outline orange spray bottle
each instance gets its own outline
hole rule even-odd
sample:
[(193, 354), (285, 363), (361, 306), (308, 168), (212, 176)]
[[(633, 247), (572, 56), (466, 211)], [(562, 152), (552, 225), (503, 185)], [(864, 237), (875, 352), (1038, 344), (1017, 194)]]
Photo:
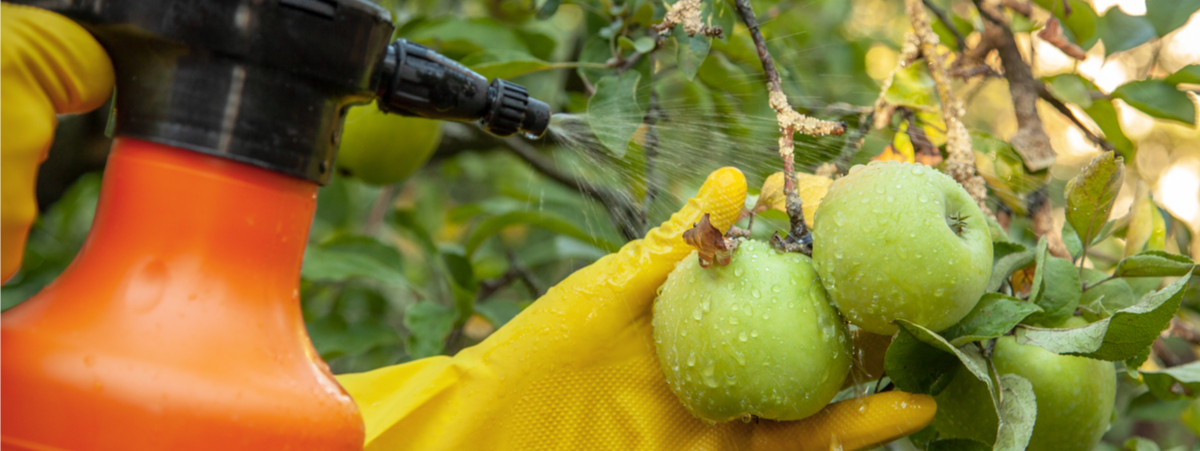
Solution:
[(187, 0), (79, 0), (43, 2), (86, 26), (110, 52), (117, 74), (116, 139), (107, 165), (96, 216), (86, 243), (71, 266), (41, 293), (0, 316), (0, 411), (0, 447), (4, 450), (353, 450), (362, 448), (363, 424), (353, 400), (342, 390), (312, 346), (301, 317), (298, 288), (301, 265), (319, 185), (328, 182), (346, 107), (378, 97), (380, 108), (395, 113), (461, 121), (478, 120), (490, 133), (541, 136), (549, 123), (549, 108), (512, 83), (487, 79), (423, 47), (400, 40), (389, 44), (393, 32), (388, 13), (362, 0), (283, 0), (266, 2)]

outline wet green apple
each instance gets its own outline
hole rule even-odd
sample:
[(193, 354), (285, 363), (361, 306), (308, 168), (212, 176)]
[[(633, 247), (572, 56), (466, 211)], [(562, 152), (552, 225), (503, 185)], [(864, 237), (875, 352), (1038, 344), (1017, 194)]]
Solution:
[[(998, 372), (1002, 374), (1017, 374), (1029, 380), (1036, 396), (1037, 416), (1028, 451), (1090, 451), (1099, 441), (1109, 425), (1116, 397), (1116, 374), (1112, 363), (1088, 358), (1054, 354), (1040, 347), (1017, 344), (1011, 335), (997, 339), (993, 357)], [(952, 383), (935, 398), (939, 406), (933, 423), (943, 438), (969, 438), (989, 443), (994, 443), (997, 429), (997, 417), (985, 384), (961, 368)], [(1075, 316), (1062, 327), (1074, 327), (1086, 322)]]
[(353, 176), (368, 183), (378, 185), (389, 185), (406, 179), (418, 170), (429, 158), (440, 142), (441, 136), (441, 122), (432, 120), (388, 114), (378, 110), (374, 104), (352, 107), (346, 118), (336, 161), (339, 167)]
[(807, 255), (778, 252), (762, 241), (742, 240), (729, 265), (701, 268), (695, 252), (679, 263), (666, 280), (654, 304), (653, 327), (657, 353), (670, 388), (694, 416), (710, 422), (722, 422), (751, 415), (774, 420), (793, 420), (807, 417), (823, 408), (838, 392), (852, 362), (846, 328), (828, 300)]
[(992, 242), (984, 214), (966, 191), (950, 177), (924, 165), (895, 162), (874, 162), (866, 166), (857, 166), (832, 184), (816, 212), (813, 228), (813, 264), (832, 301), (847, 321), (872, 333), (892, 335), (896, 330), (894, 319), (905, 319), (935, 331), (940, 331), (958, 322), (973, 308), (985, 290), (992, 268)]

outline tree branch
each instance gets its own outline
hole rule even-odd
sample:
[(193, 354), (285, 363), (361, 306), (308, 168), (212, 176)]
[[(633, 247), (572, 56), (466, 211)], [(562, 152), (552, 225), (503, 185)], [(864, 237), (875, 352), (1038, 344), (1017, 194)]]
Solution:
[(1011, 31), (1008, 27), (982, 5), (983, 0), (973, 0), (984, 19), (984, 40), (991, 40), (998, 52), (1004, 69), (1004, 75), (1008, 82), (1018, 124), (1018, 131), (1011, 139), (1011, 143), (1016, 151), (1021, 155), (1025, 165), (1031, 171), (1040, 171), (1053, 165), (1056, 159), (1056, 155), (1044, 130), (1042, 122), (1036, 108), (1036, 102), (1039, 97), (1039, 81), (1033, 78), (1029, 65), (1024, 62)]
[(955, 38), (957, 48), (959, 52), (965, 52), (967, 48), (965, 38), (961, 32), (957, 28), (947, 14), (942, 10), (934, 5), (931, 0), (923, 0), (923, 4), (948, 28)]
[(943, 56), (938, 51), (938, 36), (932, 31), (922, 0), (905, 0), (906, 11), (912, 23), (918, 42), (918, 47), (927, 64), (930, 76), (934, 82), (940, 102), (942, 117), (946, 127), (947, 140), (946, 149), (948, 156), (946, 163), (946, 172), (963, 186), (985, 213), (992, 215), (991, 209), (986, 205), (986, 184), (976, 171), (974, 154), (969, 133), (961, 120), (962, 108), (954, 94)]
[(1038, 84), (1038, 93), (1040, 98), (1049, 103), (1058, 111), (1065, 116), (1091, 141), (1106, 151), (1115, 151), (1114, 145), (1103, 138), (1093, 133), (1074, 113), (1067, 105), (1056, 97), (1050, 92), (1045, 83)]
[(803, 218), (802, 201), (798, 193), (795, 178), (793, 133), (798, 132), (813, 136), (830, 135), (840, 135), (845, 132), (846, 123), (819, 120), (796, 112), (788, 103), (786, 95), (782, 91), (781, 79), (769, 51), (754, 12), (748, 0), (736, 0), (735, 5), (738, 12), (749, 31), (768, 80), (769, 103), (777, 114), (777, 120), (782, 131), (779, 151), (783, 161), (785, 181), (786, 209), (791, 222), (791, 228), (786, 239), (775, 235), (771, 241), (775, 246), (790, 252), (800, 252), (810, 256), (812, 238)]
[(627, 240), (634, 240), (640, 238), (645, 233), (637, 225), (637, 220), (641, 215), (640, 206), (634, 204), (628, 196), (609, 188), (601, 186), (563, 171), (539, 154), (535, 148), (521, 138), (515, 137), (509, 137), (501, 141), (515, 154), (539, 172), (562, 185), (577, 190), (582, 194), (605, 205), (612, 215), (612, 219), (617, 228)]

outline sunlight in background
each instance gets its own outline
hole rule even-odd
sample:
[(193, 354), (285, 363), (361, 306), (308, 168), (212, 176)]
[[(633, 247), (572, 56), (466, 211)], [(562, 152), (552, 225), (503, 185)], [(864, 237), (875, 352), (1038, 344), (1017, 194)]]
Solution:
[(1185, 159), (1177, 162), (1167, 170), (1165, 174), (1159, 179), (1157, 189), (1160, 203), (1176, 217), (1188, 223), (1194, 231), (1200, 224), (1200, 161), (1193, 159)]
[[(1090, 0), (1094, 8), (1101, 16), (1108, 9), (1114, 6), (1118, 7), (1126, 13), (1130, 15), (1144, 15), (1146, 12), (1146, 5), (1145, 0)], [(1175, 0), (1166, 0), (1170, 2)]]

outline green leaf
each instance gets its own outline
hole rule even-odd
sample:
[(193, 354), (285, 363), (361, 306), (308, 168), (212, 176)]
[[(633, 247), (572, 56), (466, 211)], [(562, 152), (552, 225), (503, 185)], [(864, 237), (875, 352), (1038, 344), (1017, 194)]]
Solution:
[(643, 53), (647, 53), (653, 50), (655, 46), (655, 39), (649, 36), (645, 36), (640, 38), (633, 42), (634, 49), (638, 52)]
[(1193, 64), (1184, 67), (1164, 79), (1166, 83), (1174, 86), (1182, 83), (1191, 84), (1200, 84), (1200, 65)]
[(1091, 95), (1090, 83), (1077, 74), (1062, 74), (1047, 78), (1048, 86), (1050, 90), (1055, 96), (1064, 101), (1072, 103), (1086, 109), (1092, 105), (1093, 101)]
[(885, 354), (885, 371), (897, 388), (906, 392), (936, 395), (951, 382), (959, 365), (954, 354), (945, 352), (921, 341), (905, 328), (900, 328)]
[(1136, 355), (1123, 361), (1123, 365), (1127, 373), (1131, 379), (1137, 379), (1139, 374), (1138, 370), (1148, 359), (1151, 349), (1148, 345)]
[(482, 52), (473, 54), (463, 59), (462, 63), (487, 78), (499, 78), (508, 79), (535, 72), (553, 69), (585, 67), (590, 68), (605, 68), (603, 64), (594, 63), (546, 62), (524, 52), (497, 50), (486, 50)]
[(1160, 449), (1156, 443), (1147, 439), (1139, 437), (1129, 438), (1125, 443), (1125, 448), (1130, 451), (1159, 451)]
[(1078, 269), (1068, 260), (1048, 255), (1047, 239), (1042, 238), (1039, 242), (1035, 259), (1037, 266), (1029, 299), (1044, 311), (1030, 315), (1024, 321), (1029, 324), (1036, 324), (1048, 326), (1056, 326), (1073, 314), (1082, 295), (1082, 289), (1078, 275)]
[(699, 68), (707, 57), (711, 46), (711, 42), (712, 38), (699, 34), (689, 37), (683, 30), (683, 26), (675, 26), (673, 38), (676, 44), (677, 50), (677, 61), (680, 70), (688, 81), (693, 80)]
[(615, 73), (615, 70), (604, 68), (606, 63), (613, 57), (608, 40), (597, 37), (594, 37), (586, 42), (578, 58), (579, 63), (590, 63), (587, 65), (580, 65), (577, 69), (578, 75), (583, 79), (591, 83), (596, 84), (604, 77), (609, 74)]
[(1061, 234), (1064, 244), (1068, 251), (1071, 255), (1073, 260), (1077, 260), (1081, 256), (1083, 248), (1081, 239), (1078, 234), (1068, 221), (1064, 223)]
[[(1009, 374), (994, 379), (987, 360), (976, 345), (955, 347), (939, 335), (923, 327), (904, 320), (895, 320), (899, 330), (892, 346), (896, 345), (896, 340), (904, 340), (894, 356), (890, 345), (885, 358), (885, 370), (899, 389), (907, 391), (897, 377), (908, 382), (919, 381), (915, 388), (936, 388), (939, 392), (954, 376), (955, 369), (947, 369), (945, 358), (932, 355), (927, 348), (912, 354), (900, 351), (916, 349), (913, 340), (917, 340), (929, 347), (955, 357), (970, 374), (986, 384), (999, 418), (999, 428), (994, 450), (1013, 451), (1024, 450), (1028, 444), (1036, 416), (1036, 404), (1031, 384), (1019, 376)], [(901, 364), (901, 360), (907, 357), (918, 357)], [(901, 371), (893, 374), (893, 369)], [(967, 377), (961, 373), (958, 377)]]
[(1116, 312), (1113, 316), (1080, 327), (1064, 329), (1048, 329), (1020, 326), (1016, 329), (1016, 341), (1021, 344), (1038, 346), (1059, 354), (1079, 355), (1096, 359), (1112, 361), (1121, 361), (1135, 356), (1152, 343), (1169, 324), (1183, 297), (1183, 290), (1188, 278), (1183, 277), (1162, 290), (1147, 295), (1134, 305)]
[(1099, 19), (1100, 38), (1104, 43), (1106, 56), (1122, 51), (1131, 49), (1159, 37), (1153, 24), (1144, 16), (1130, 16), (1126, 14), (1119, 8), (1111, 8), (1104, 16)]
[(536, 17), (540, 20), (545, 20), (551, 18), (557, 11), (563, 0), (545, 0), (545, 2), (538, 8)]
[(437, 355), (443, 352), (446, 338), (453, 329), (457, 314), (453, 308), (449, 306), (429, 301), (421, 301), (408, 305), (405, 311), (403, 322), (409, 333), (406, 342), (406, 350), (411, 358), (418, 359)]
[(304, 261), (301, 272), (303, 278), (314, 281), (330, 281), (339, 282), (354, 278), (363, 277), (372, 279), (394, 286), (403, 286), (408, 285), (400, 269), (400, 256), (396, 249), (369, 238), (359, 236), (321, 246), (309, 247), (305, 252)]
[(993, 450), (1025, 450), (1032, 436), (1037, 414), (1036, 396), (1030, 382), (1017, 374), (1005, 374), (1000, 376), (999, 380), (1001, 391), (999, 411), (999, 422), (997, 439)]
[(1196, 10), (1200, 9), (1200, 0), (1151, 0), (1146, 2), (1146, 18), (1154, 27), (1159, 37), (1164, 36), (1184, 25)]
[(523, 310), (525, 306), (521, 303), (515, 301), (502, 299), (494, 299), (476, 304), (474, 310), (495, 327), (499, 328), (508, 322)]
[(1079, 0), (1070, 0), (1071, 12), (1068, 16), (1061, 0), (1034, 0), (1035, 3), (1054, 14), (1064, 26), (1064, 31), (1085, 49), (1090, 48), (1095, 41), (1095, 33), (1099, 17), (1089, 3)]
[(515, 225), (528, 225), (542, 228), (583, 241), (610, 252), (617, 250), (620, 246), (602, 238), (590, 234), (555, 214), (547, 212), (531, 211), (516, 211), (486, 219), (478, 225), (465, 245), (466, 256), (470, 257), (484, 241), (508, 227)]
[(1195, 398), (1200, 395), (1200, 360), (1183, 365), (1156, 371), (1141, 372), (1144, 381), (1156, 398), (1168, 401), (1189, 398)]
[(984, 340), (1004, 335), (1029, 315), (1033, 313), (1043, 311), (1040, 307), (1032, 303), (1002, 294), (989, 292), (984, 294), (972, 311), (967, 314), (961, 321), (942, 332), (942, 336), (949, 340), (951, 345), (961, 346), (971, 342)]
[(1083, 272), (1083, 280), (1089, 287), (1084, 293), (1080, 301), (1080, 307), (1084, 306), (1103, 317), (1111, 316), (1110, 312), (1114, 312), (1132, 306), (1138, 299), (1125, 279), (1109, 280), (1097, 286), (1099, 282), (1109, 278), (1108, 274), (1092, 268), (1085, 268)]
[(1150, 250), (1122, 259), (1118, 264), (1114, 272), (1113, 277), (1170, 277), (1181, 276), (1191, 271), (1196, 266), (1188, 257), (1157, 250)]
[(596, 136), (615, 157), (619, 158), (625, 155), (628, 143), (643, 121), (644, 112), (638, 101), (637, 92), (641, 74), (633, 70), (625, 72), (619, 76), (606, 76), (600, 79), (595, 86), (595, 94), (588, 100), (587, 113), (588, 123)]
[[(993, 270), (986, 289), (987, 292), (993, 292), (999, 289), (1003, 284), (1016, 271), (1026, 267), (1030, 264), (1034, 262), (1036, 251), (1033, 249), (1024, 249), (1022, 245), (1022, 250), (1010, 253), (997, 259), (993, 266)], [(994, 247), (999, 243), (994, 243)]]
[(1067, 204), (1066, 219), (1078, 233), (1082, 243), (1091, 243), (1109, 217), (1114, 202), (1122, 182), (1124, 170), (1123, 158), (1118, 157), (1111, 152), (1105, 152), (1093, 160), (1080, 174), (1068, 181), (1065, 191)]
[(1124, 133), (1121, 127), (1120, 122), (1115, 109), (1111, 100), (1097, 100), (1092, 103), (1092, 106), (1083, 109), (1093, 120), (1098, 125), (1106, 140), (1113, 144), (1117, 151), (1126, 158), (1132, 158), (1134, 154), (1134, 144)]
[(958, 438), (952, 439), (942, 439), (931, 442), (925, 449), (928, 451), (991, 451), (992, 447), (985, 443), (970, 439)]
[(1187, 94), (1177, 89), (1171, 84), (1161, 80), (1143, 80), (1126, 83), (1112, 92), (1112, 97), (1123, 100), (1130, 105), (1151, 116), (1162, 119), (1171, 120), (1190, 126), (1194, 126), (1196, 119), (1195, 107)]

